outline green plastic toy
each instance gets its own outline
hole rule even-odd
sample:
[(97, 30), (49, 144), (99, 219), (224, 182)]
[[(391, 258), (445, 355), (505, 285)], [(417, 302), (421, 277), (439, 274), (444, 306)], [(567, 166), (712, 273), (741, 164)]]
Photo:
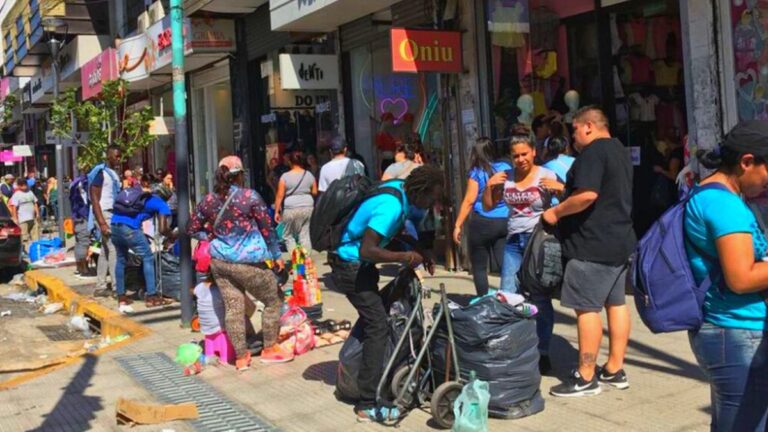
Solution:
[(186, 367), (191, 366), (197, 362), (199, 358), (202, 353), (202, 348), (198, 344), (192, 343), (184, 343), (179, 346), (177, 350), (177, 354), (175, 360), (178, 363)]

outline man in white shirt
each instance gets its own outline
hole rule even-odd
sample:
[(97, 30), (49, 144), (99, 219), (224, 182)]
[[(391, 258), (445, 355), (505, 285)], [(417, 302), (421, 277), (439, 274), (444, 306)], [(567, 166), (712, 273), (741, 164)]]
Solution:
[(333, 158), (323, 166), (320, 171), (318, 188), (321, 193), (325, 192), (333, 181), (345, 177), (356, 174), (364, 174), (365, 170), (364, 166), (360, 161), (347, 157), (347, 145), (342, 137), (337, 136), (333, 138), (330, 145), (330, 149)]
[(121, 149), (116, 146), (110, 146), (107, 150), (107, 157), (105, 162), (94, 167), (88, 175), (89, 193), (94, 221), (101, 235), (102, 251), (97, 264), (97, 289), (94, 295), (104, 297), (108, 297), (112, 294), (108, 288), (106, 279), (108, 272), (114, 280), (116, 273), (117, 253), (111, 239), (110, 225), (113, 213), (112, 212), (115, 199), (120, 189), (121, 183), (116, 170), (120, 168), (121, 158)]
[(38, 232), (36, 222), (39, 218), (39, 208), (37, 199), (34, 194), (29, 189), (25, 179), (18, 179), (17, 184), (18, 190), (14, 193), (9, 201), (9, 208), (12, 217), (20, 227), (22, 232), (22, 242), (26, 250), (28, 250), (30, 242), (38, 239)]

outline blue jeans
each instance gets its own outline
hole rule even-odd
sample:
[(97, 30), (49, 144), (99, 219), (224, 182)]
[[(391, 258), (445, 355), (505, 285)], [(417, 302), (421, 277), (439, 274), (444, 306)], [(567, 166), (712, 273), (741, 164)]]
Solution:
[(740, 329), (723, 328), (706, 322), (698, 331), (689, 331), (689, 340), (698, 363), (705, 373), (710, 383), (712, 412), (711, 431), (762, 431), (766, 429), (766, 420), (768, 416), (768, 399), (765, 394), (768, 384), (768, 339), (765, 332)]
[[(508, 237), (505, 245), (501, 276), (501, 290), (515, 293), (519, 293), (517, 274), (521, 267), (524, 252), (531, 235), (531, 233), (519, 233)], [(539, 344), (538, 348), (540, 353), (547, 355), (549, 351), (549, 346), (553, 332), (554, 322), (554, 311), (551, 298), (535, 296), (529, 300), (538, 308), (538, 313), (536, 317), (537, 323), (537, 333), (539, 340)]]
[(117, 295), (125, 295), (125, 272), (126, 260), (130, 249), (142, 259), (142, 265), (146, 288), (146, 295), (156, 295), (155, 274), (155, 263), (153, 254), (149, 243), (145, 235), (141, 229), (135, 229), (123, 224), (113, 224), (111, 227), (111, 240), (116, 250), (117, 263), (115, 272), (116, 290)]

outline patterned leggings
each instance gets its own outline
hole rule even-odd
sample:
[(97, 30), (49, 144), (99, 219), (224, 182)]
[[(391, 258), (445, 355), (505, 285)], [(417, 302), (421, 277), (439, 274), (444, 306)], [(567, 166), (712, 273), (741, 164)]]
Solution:
[(224, 327), (234, 347), (238, 358), (242, 357), (247, 351), (245, 324), (245, 291), (249, 293), (257, 300), (265, 304), (262, 316), (262, 328), (264, 343), (264, 347), (272, 347), (277, 341), (279, 330), (279, 316), (281, 303), (276, 278), (270, 270), (264, 270), (251, 265), (230, 263), (212, 259), (210, 265), (214, 279), (220, 290), (225, 306), (225, 320)]

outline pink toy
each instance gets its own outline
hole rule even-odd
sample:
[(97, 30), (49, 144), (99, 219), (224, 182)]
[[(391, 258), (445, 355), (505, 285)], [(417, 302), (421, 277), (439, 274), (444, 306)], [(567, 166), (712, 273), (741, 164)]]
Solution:
[(205, 336), (204, 347), (205, 345), (204, 353), (206, 357), (218, 356), (220, 362), (224, 363), (235, 364), (236, 356), (234, 348), (225, 331), (220, 331), (213, 334)]

